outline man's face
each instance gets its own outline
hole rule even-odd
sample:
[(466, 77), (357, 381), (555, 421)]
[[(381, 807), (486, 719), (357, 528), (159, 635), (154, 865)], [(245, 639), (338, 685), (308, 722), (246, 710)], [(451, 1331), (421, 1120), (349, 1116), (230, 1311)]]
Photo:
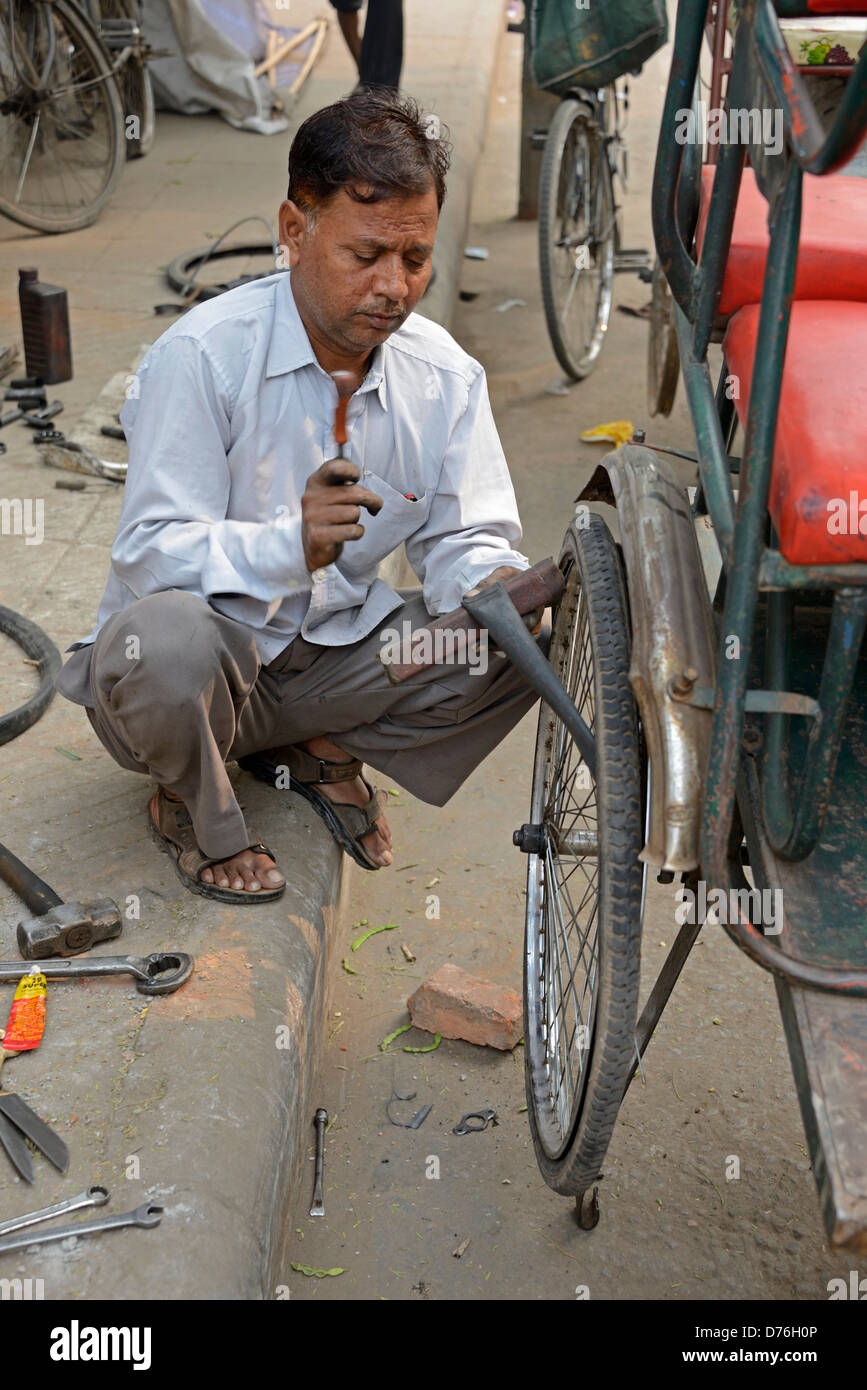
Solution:
[(354, 356), (366, 355), (404, 322), (426, 289), (431, 274), (433, 246), (438, 216), (434, 187), (424, 194), (390, 198), (367, 204), (358, 202), (342, 190), (317, 211), (313, 224), (293, 202), (285, 201), (280, 208), (280, 240), (289, 250), (293, 292), (300, 313), (327, 345), (338, 352)]

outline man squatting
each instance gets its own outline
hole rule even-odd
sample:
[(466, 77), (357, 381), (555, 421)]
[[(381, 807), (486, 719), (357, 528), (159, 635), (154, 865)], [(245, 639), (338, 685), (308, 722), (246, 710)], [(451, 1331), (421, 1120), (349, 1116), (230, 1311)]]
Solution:
[[(433, 666), (394, 687), (379, 657), (382, 620), (414, 629), (459, 606), (464, 593), (527, 568), (513, 488), (490, 408), (484, 371), (443, 328), (412, 312), (427, 287), (449, 156), (445, 139), (432, 139), (418, 106), (390, 91), (362, 89), (305, 120), (290, 150), (288, 195), (278, 214), (286, 270), (233, 289), (192, 309), (149, 348), (121, 416), (129, 444), (128, 477), (106, 586), (92, 634), (73, 644), (56, 688), (82, 706), (100, 741), (120, 766), (148, 775), (158, 784), (147, 809), (151, 828), (190, 890), (226, 902), (272, 901), (287, 883), (272, 853), (247, 828), (226, 767), (230, 760), (276, 786), (288, 785), (311, 802), (347, 853), (369, 870), (392, 863), (392, 839), (383, 810), (386, 797), (361, 775), (365, 762), (429, 803), (442, 806), (537, 699), (502, 655), (491, 655), (486, 670)], [(402, 543), (423, 591), (406, 603), (377, 575), (378, 565)], [(347, 406), (348, 458), (336, 458), (334, 370), (352, 371), (359, 383)]]

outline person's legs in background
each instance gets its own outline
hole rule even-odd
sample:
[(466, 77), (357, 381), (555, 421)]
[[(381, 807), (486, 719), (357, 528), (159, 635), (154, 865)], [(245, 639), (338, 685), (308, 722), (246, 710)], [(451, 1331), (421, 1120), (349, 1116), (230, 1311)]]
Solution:
[(358, 69), (360, 86), (381, 86), (395, 89), (399, 87), (403, 53), (403, 0), (368, 0), (363, 37), (360, 32), (358, 16), (362, 6), (362, 0), (330, 0), (337, 13), (341, 31)]

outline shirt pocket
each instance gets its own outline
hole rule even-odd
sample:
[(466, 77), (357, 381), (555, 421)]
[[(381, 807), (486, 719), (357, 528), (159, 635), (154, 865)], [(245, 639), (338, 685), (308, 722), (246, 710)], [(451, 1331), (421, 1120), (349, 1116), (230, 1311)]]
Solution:
[(425, 522), (428, 511), (428, 497), (427, 493), (415, 494), (412, 500), (377, 475), (369, 471), (359, 482), (382, 499), (384, 505), (375, 517), (362, 508), (360, 523), (365, 529), (365, 535), (357, 541), (347, 542), (337, 565), (346, 575), (364, 576), (375, 571), (378, 564), (416, 531)]

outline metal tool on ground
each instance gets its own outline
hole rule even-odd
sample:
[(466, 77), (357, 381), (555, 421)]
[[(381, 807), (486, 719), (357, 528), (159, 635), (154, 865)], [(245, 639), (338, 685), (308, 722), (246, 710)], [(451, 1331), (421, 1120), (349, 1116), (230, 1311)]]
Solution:
[(33, 1226), (59, 1215), (68, 1213), (85, 1207), (102, 1206), (109, 1201), (110, 1193), (105, 1187), (94, 1185), (79, 1195), (69, 1198), (37, 1211), (0, 1223), (0, 1238), (10, 1235), (17, 1230)]
[(4, 393), (4, 400), (16, 402), (21, 409), (36, 408), (47, 406), (47, 395), (44, 386), (38, 387), (23, 386), (18, 388), (12, 387), (7, 389)]
[(42, 428), (47, 421), (62, 413), (64, 407), (63, 402), (56, 400), (36, 411), (30, 412), (24, 416), (24, 423), (34, 429)]
[(313, 1121), (317, 1131), (313, 1201), (309, 1213), (310, 1217), (325, 1217), (323, 1194), (324, 1150), (324, 1141), (325, 1131), (328, 1120), (327, 1111), (323, 1108), (318, 1108)]
[[(488, 1108), (478, 1112), (470, 1112), (462, 1117), (457, 1126), (452, 1130), (455, 1135), (463, 1135), (474, 1132), (480, 1132), (486, 1129), (489, 1124), (498, 1125), (496, 1110)], [(477, 1124), (469, 1124), (471, 1120), (481, 1121)]]
[(102, 1217), (92, 1221), (67, 1225), (38, 1233), (13, 1236), (0, 1240), (0, 1254), (73, 1237), (77, 1238), (128, 1227), (154, 1228), (160, 1224), (163, 1208), (154, 1204), (146, 1203), (128, 1213)]
[(81, 478), (58, 478), (54, 484), (55, 489), (81, 492), (85, 490), (98, 489), (106, 487), (114, 487), (115, 483), (111, 480), (99, 478), (95, 478), (88, 482)]
[(405, 1096), (400, 1095), (393, 1087), (391, 1097), (385, 1106), (387, 1117), (392, 1125), (413, 1129), (418, 1129), (424, 1122), (433, 1107), (430, 1103), (423, 1105), (412, 1117), (408, 1122), (395, 1119), (391, 1113), (391, 1105), (396, 1102), (412, 1101), (416, 1098), (417, 1093), (411, 1093)]
[(59, 956), (68, 957), (87, 950), (99, 942), (114, 939), (121, 934), (123, 923), (118, 905), (107, 897), (88, 902), (65, 902), (40, 878), (7, 848), (0, 843), (0, 876), (36, 915), (19, 921), (17, 928), (17, 942), (22, 955), (26, 960), (40, 960)]
[[(135, 979), (137, 991), (148, 996), (172, 993), (188, 980), (194, 969), (194, 957), (182, 952), (155, 952), (146, 957), (126, 956), (99, 956), (87, 958), (39, 960), (39, 971), (48, 979), (61, 980), (90, 977), (101, 978), (120, 975), (130, 975)], [(21, 962), (0, 962), (0, 982), (16, 979), (21, 976)]]

